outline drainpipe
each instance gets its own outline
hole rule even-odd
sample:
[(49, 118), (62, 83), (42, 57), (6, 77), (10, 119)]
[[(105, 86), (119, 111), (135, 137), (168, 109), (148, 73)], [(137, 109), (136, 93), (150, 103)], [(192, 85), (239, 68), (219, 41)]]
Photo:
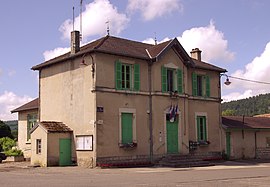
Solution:
[(153, 132), (152, 115), (152, 69), (151, 71), (152, 66), (152, 62), (151, 60), (148, 64), (148, 76), (149, 92), (149, 133), (150, 149), (150, 162), (153, 163)]
[(255, 159), (257, 159), (257, 132), (256, 130), (254, 134), (255, 142)]

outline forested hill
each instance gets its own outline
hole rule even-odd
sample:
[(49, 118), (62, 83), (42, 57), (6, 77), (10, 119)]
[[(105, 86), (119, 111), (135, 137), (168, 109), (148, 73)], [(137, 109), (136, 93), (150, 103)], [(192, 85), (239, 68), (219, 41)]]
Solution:
[(255, 96), (245, 99), (243, 99), (235, 101), (227, 102), (222, 103), (222, 115), (225, 116), (233, 115), (236, 116), (241, 116), (243, 115), (248, 116), (252, 116), (262, 114), (270, 113), (270, 93), (266, 94), (263, 94)]

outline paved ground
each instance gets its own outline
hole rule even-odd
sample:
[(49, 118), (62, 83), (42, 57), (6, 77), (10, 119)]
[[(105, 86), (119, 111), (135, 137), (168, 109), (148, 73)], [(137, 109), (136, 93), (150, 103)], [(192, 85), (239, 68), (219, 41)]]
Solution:
[(214, 186), (242, 187), (251, 186), (270, 186), (270, 163), (258, 163), (249, 161), (235, 162), (227, 161), (218, 165), (209, 167), (185, 168), (146, 168), (104, 169), (92, 169), (77, 167), (61, 167), (39, 168), (28, 167), (30, 163), (26, 162), (16, 163), (9, 163), (5, 162), (0, 164), (0, 186), (51, 186), (91, 186), (140, 187), (162, 187), (166, 186), (171, 187), (192, 187), (201, 186), (205, 187)]

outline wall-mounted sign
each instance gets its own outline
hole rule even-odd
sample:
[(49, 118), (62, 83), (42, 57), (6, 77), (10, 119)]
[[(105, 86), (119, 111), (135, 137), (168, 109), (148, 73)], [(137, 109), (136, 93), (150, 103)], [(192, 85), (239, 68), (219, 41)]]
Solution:
[(104, 110), (103, 106), (98, 106), (97, 108), (97, 112), (104, 112)]

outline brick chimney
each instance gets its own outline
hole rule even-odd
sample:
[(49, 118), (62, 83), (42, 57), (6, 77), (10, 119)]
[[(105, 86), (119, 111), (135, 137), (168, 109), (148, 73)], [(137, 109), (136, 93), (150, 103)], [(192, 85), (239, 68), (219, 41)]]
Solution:
[(201, 61), (201, 53), (202, 51), (198, 49), (200, 48), (194, 48), (196, 49), (191, 49), (193, 50), (189, 53), (191, 53), (191, 57), (199, 61)]
[(73, 54), (77, 53), (80, 49), (80, 32), (78, 31), (72, 31), (71, 34), (71, 54)]

